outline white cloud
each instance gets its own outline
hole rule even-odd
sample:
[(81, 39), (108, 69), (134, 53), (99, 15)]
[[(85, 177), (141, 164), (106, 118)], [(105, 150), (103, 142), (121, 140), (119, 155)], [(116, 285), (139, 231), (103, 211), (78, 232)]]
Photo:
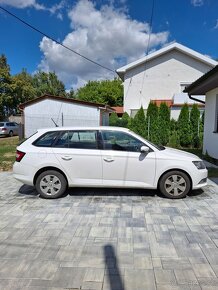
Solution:
[(204, 0), (191, 0), (191, 4), (196, 7), (202, 6), (204, 4)]
[(63, 0), (58, 3), (57, 3), (50, 7), (47, 7), (41, 4), (37, 3), (37, 1), (35, 0), (0, 0), (0, 4), (2, 4), (6, 6), (9, 6), (14, 7), (20, 9), (30, 8), (34, 8), (37, 10), (42, 10), (50, 12), (52, 15), (56, 14), (58, 19), (62, 20), (63, 18), (61, 11), (62, 10), (64, 9), (65, 5), (65, 0)]
[(39, 4), (34, 0), (0, 0), (0, 4), (5, 4), (3, 5), (11, 6), (17, 8), (21, 8), (21, 9), (29, 7), (33, 7), (38, 10), (43, 10), (45, 9), (44, 5)]
[(218, 29), (218, 18), (216, 21), (216, 25), (215, 23), (214, 29)]
[[(145, 53), (149, 36), (149, 25), (135, 20), (131, 19), (128, 14), (114, 8), (113, 6), (104, 5), (98, 10), (92, 2), (87, 0), (80, 0), (68, 13), (71, 23), (72, 31), (66, 35), (63, 44), (111, 69), (115, 69), (121, 66), (126, 62), (130, 62), (143, 56)], [(45, 69), (56, 72), (63, 81), (67, 84), (80, 84), (89, 80), (109, 78), (114, 77), (113, 73), (103, 69), (81, 58), (45, 37), (40, 41), (40, 48), (44, 56), (39, 66), (40, 69)], [(169, 32), (151, 33), (150, 44), (150, 49), (166, 43), (168, 38)]]

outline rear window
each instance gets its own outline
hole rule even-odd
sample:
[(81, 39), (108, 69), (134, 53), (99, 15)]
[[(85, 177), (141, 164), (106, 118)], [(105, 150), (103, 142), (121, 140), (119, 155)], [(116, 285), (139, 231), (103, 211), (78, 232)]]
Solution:
[(0, 127), (4, 127), (4, 123), (0, 123)]
[(51, 147), (56, 139), (60, 132), (58, 131), (51, 131), (53, 132), (48, 132), (39, 137), (36, 141), (33, 142), (33, 145), (39, 147)]
[(63, 147), (67, 148), (84, 149), (96, 149), (98, 148), (97, 139), (97, 131), (91, 131), (93, 130), (88, 131), (82, 130), (77, 130), (75, 131), (68, 131), (62, 132), (62, 133), (57, 140), (54, 145), (54, 147), (62, 148)]

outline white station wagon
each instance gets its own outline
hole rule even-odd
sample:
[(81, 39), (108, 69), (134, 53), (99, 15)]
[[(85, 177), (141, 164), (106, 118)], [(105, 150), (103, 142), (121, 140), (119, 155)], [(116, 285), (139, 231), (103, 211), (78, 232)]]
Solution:
[(23, 143), (17, 147), (16, 161), (13, 167), (14, 177), (24, 183), (30, 185), (34, 185), (39, 194), (45, 198), (58, 198), (66, 191), (67, 187), (118, 187), (159, 189), (162, 194), (167, 197), (176, 199), (186, 196), (190, 190), (201, 188), (207, 184), (207, 170), (202, 160), (198, 157), (192, 154), (182, 151), (152, 144), (138, 135), (125, 128), (107, 127), (96, 127), (84, 128), (62, 127), (58, 128), (41, 129)]

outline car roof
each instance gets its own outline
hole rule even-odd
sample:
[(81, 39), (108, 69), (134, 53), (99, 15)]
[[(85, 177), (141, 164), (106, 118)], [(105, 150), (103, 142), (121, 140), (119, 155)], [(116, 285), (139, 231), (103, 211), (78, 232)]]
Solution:
[(130, 130), (126, 128), (122, 127), (107, 126), (103, 126), (87, 127), (75, 127), (71, 126), (69, 127), (60, 127), (44, 128), (36, 130), (39, 132), (58, 131), (73, 130), (105, 130), (122, 131), (129, 132)]

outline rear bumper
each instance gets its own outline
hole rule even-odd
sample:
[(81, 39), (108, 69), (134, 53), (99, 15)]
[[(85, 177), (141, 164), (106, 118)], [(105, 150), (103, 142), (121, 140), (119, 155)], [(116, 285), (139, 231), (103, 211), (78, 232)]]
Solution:
[(6, 131), (0, 131), (0, 136), (7, 136), (9, 133)]
[(30, 167), (22, 164), (22, 166), (21, 167), (19, 162), (15, 162), (13, 166), (13, 177), (18, 180), (25, 184), (33, 186), (33, 177), (34, 175)]

